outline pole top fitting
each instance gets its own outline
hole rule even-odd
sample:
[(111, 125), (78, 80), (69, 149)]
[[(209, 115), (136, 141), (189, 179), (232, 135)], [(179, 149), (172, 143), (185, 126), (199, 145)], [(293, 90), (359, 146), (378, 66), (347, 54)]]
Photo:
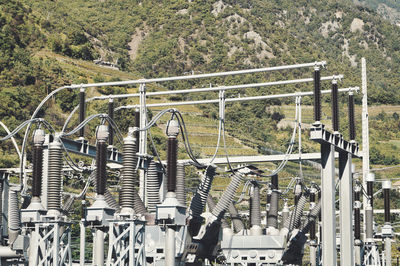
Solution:
[(109, 98), (109, 102), (112, 103), (114, 102), (114, 100), (111, 96), (110, 94)]
[(42, 145), (44, 143), (45, 139), (45, 131), (42, 129), (39, 129), (35, 130), (33, 138), (34, 144), (35, 145)]
[(167, 124), (166, 133), (168, 137), (171, 137), (176, 138), (178, 136), (179, 132), (179, 123), (175, 120), (169, 120)]
[(370, 172), (370, 173), (367, 174), (366, 181), (369, 182), (374, 182), (375, 180), (375, 174)]
[(337, 84), (337, 79), (334, 77), (332, 80), (332, 84)]
[(84, 89), (83, 84), (80, 84), (80, 92), (85, 92), (85, 87)]
[(108, 126), (104, 125), (99, 125), (101, 126), (98, 126), (97, 136), (97, 140), (100, 141), (106, 141), (109, 135)]
[(385, 180), (383, 181), (382, 182), (382, 189), (391, 189), (391, 180)]
[(320, 70), (320, 66), (316, 63), (314, 67), (314, 71), (319, 71)]

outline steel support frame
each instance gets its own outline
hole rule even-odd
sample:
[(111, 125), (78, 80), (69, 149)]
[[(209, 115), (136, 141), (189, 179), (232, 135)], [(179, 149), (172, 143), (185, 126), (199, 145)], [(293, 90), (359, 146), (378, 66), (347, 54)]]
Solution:
[[(335, 159), (334, 157), (335, 151), (339, 151), (340, 164), (342, 171), (338, 171), (345, 180), (347, 175), (351, 175), (351, 160), (352, 156), (359, 157), (359, 151), (358, 144), (354, 142), (348, 142), (339, 134), (333, 134), (326, 130), (322, 124), (317, 126), (313, 126), (310, 131), (310, 139), (315, 141), (321, 144), (321, 156), (322, 174), (321, 178), (322, 190), (322, 197), (321, 201), (322, 205), (321, 211), (322, 225), (322, 265), (327, 266), (332, 266), (336, 265), (337, 258), (336, 245), (336, 227), (335, 204)], [(348, 224), (352, 224), (351, 214), (352, 206), (348, 204), (351, 200), (345, 198), (342, 202), (342, 204), (347, 206), (345, 207), (347, 215), (344, 215), (343, 219), (348, 219), (342, 230), (348, 230)], [(343, 184), (342, 190), (348, 190), (351, 185)], [(341, 265), (354, 265), (352, 264), (348, 264), (346, 260), (346, 264)], [(350, 217), (348, 214), (348, 208), (350, 211)], [(350, 180), (351, 178), (347, 178), (347, 183)], [(346, 252), (345, 252), (345, 256), (349, 256)], [(349, 239), (347, 235), (345, 239)], [(353, 230), (351, 226), (351, 231)]]
[(350, 153), (340, 152), (339, 155), (339, 177), (340, 181), (339, 194), (340, 222), (340, 261), (341, 265), (354, 265), (354, 243), (353, 220), (353, 204), (352, 197), (353, 193), (352, 184), (352, 172), (351, 168), (352, 160), (352, 156)]
[(71, 223), (55, 220), (56, 221), (36, 222), (34, 232), (33, 234), (36, 239), (36, 246), (32, 247), (36, 252), (31, 252), (31, 255), (35, 257), (30, 261), (30, 265), (41, 265), (45, 266), (52, 265), (72, 265), (71, 240), (71, 229), (70, 227)]
[(109, 266), (130, 265), (128, 266), (142, 265), (146, 265), (145, 242), (145, 222), (135, 219), (130, 219), (128, 220), (116, 220), (110, 221), (109, 234), (109, 246), (107, 260), (106, 265)]

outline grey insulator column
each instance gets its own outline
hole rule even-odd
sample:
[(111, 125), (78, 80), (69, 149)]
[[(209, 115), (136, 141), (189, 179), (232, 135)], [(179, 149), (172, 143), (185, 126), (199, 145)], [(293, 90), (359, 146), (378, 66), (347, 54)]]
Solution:
[(182, 163), (178, 163), (177, 166), (177, 171), (176, 190), (176, 196), (179, 203), (185, 206), (186, 206), (186, 200), (185, 181), (185, 165)]
[(21, 219), (19, 203), (18, 196), (18, 188), (14, 187), (11, 187), (9, 191), (9, 199), (8, 205), (9, 203), (8, 218), (8, 226), (9, 240), (9, 244), (13, 243), (17, 237), (20, 231), (21, 227)]
[[(114, 101), (111, 97), (109, 100), (108, 107), (108, 115), (111, 120), (115, 119), (114, 118)], [(109, 124), (108, 128), (109, 132), (109, 145), (113, 147), (114, 133), (113, 129), (110, 123)]]
[(136, 154), (137, 150), (136, 139), (133, 137), (134, 133), (133, 128), (129, 128), (128, 136), (124, 139), (123, 150), (123, 155), (122, 184), (121, 193), (120, 197), (121, 201), (122, 212), (126, 212), (131, 213), (132, 209), (138, 214), (144, 214), (147, 212), (145, 206), (136, 189), (136, 184), (138, 179), (137, 170), (136, 170), (138, 159)]
[(201, 182), (198, 187), (194, 196), (191, 202), (190, 209), (190, 215), (193, 217), (190, 221), (188, 230), (192, 236), (196, 236), (200, 229), (203, 219), (201, 215), (204, 209), (209, 192), (211, 188), (211, 185), (215, 175), (216, 167), (217, 166), (211, 165), (207, 167), (206, 172)]
[(301, 218), (303, 211), (305, 205), (307, 201), (307, 198), (304, 192), (299, 199), (297, 204), (296, 204), (294, 209), (290, 217), (291, 218), (286, 221), (285, 222), (285, 227), (289, 229), (289, 231), (291, 231), (295, 228), (298, 228), (300, 225)]
[(232, 175), (232, 177), (231, 181), (228, 186), (223, 193), (215, 208), (212, 212), (214, 216), (219, 217), (220, 215), (224, 215), (224, 213), (229, 207), (229, 206), (232, 202), (235, 194), (239, 186), (243, 179), (242, 175), (238, 173)]
[[(211, 195), (208, 195), (207, 200), (207, 204), (210, 211), (211, 212), (212, 212), (216, 205), (216, 202), (215, 204), (214, 200)], [(222, 228), (230, 228), (229, 225), (225, 219), (223, 219), (222, 218), (221, 223)]]
[(239, 215), (238, 211), (234, 205), (232, 201), (229, 205), (228, 210), (230, 214), (234, 229), (234, 231), (238, 233), (239, 232), (243, 231), (245, 228), (244, 224), (242, 220)]
[(56, 216), (60, 214), (61, 206), (61, 197), (62, 175), (62, 145), (58, 137), (56, 136), (53, 142), (49, 144), (49, 148), (48, 175), (47, 198), (48, 196), (47, 203), (48, 210), (47, 214)]
[(250, 196), (250, 217), (251, 227), (250, 231), (252, 235), (260, 235), (262, 234), (261, 225), (261, 214), (260, 193), (260, 188), (257, 182), (253, 182), (253, 186), (251, 187)]
[(146, 187), (147, 191), (148, 209), (150, 212), (154, 212), (156, 209), (156, 205), (160, 204), (160, 197), (159, 190), (160, 186), (159, 181), (159, 173), (157, 170), (157, 164), (153, 161), (151, 161), (148, 168), (147, 174)]
[(315, 222), (318, 218), (319, 214), (321, 210), (321, 202), (320, 200), (310, 212), (302, 227), (299, 229), (305, 234), (309, 232), (310, 228)]
[(271, 198), (270, 207), (268, 214), (268, 222), (267, 220), (268, 227), (274, 228), (277, 229), (278, 227), (278, 213), (279, 195), (279, 191), (275, 189), (274, 189), (271, 194)]

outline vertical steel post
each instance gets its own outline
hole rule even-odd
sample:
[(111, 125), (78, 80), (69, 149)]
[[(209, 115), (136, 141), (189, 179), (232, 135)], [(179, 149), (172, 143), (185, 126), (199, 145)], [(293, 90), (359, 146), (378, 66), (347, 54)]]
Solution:
[(353, 252), (354, 248), (353, 225), (352, 212), (353, 207), (352, 200), (352, 173), (351, 168), (352, 154), (344, 152), (339, 152), (339, 167), (340, 189), (339, 193), (340, 215), (340, 257), (341, 265), (354, 265), (354, 256)]
[[(147, 117), (146, 96), (146, 88), (145, 84), (141, 84), (139, 88), (140, 98), (140, 104), (139, 108), (140, 116), (140, 128), (144, 128), (146, 126), (147, 122)], [(143, 155), (147, 154), (147, 131), (140, 131), (139, 136), (139, 155)], [(144, 171), (140, 171), (139, 184), (139, 195), (143, 201), (144, 203), (146, 198), (145, 191), (146, 191), (145, 186), (145, 175)]]
[[(315, 221), (312, 221), (310, 227), (310, 232), (309, 230), (310, 236), (310, 265), (312, 266), (316, 266), (317, 264), (317, 249)], [(315, 203), (316, 189), (313, 187), (311, 187), (310, 192), (310, 211), (315, 207)]]
[[(362, 150), (362, 154), (363, 156), (362, 161), (363, 169), (362, 167), (363, 177), (363, 181), (362, 183), (364, 188), (366, 188), (366, 182), (369, 171), (369, 130), (368, 113), (367, 80), (366, 66), (366, 62), (365, 58), (361, 58), (362, 72)], [(366, 217), (365, 213), (368, 199), (364, 194), (363, 197), (363, 209), (364, 217)], [(366, 223), (364, 223), (364, 233), (366, 230)]]
[(335, 160), (334, 156), (335, 150), (333, 145), (329, 144), (321, 144), (321, 150), (322, 178), (321, 182), (322, 186), (322, 197), (321, 201), (322, 205), (321, 211), (322, 225), (322, 265), (327, 266), (335, 266), (337, 257), (336, 250), (336, 228), (335, 205)]
[[(114, 99), (112, 98), (109, 99), (108, 108), (108, 115), (111, 120), (115, 119), (114, 118)], [(112, 146), (113, 146), (114, 132), (112, 127), (110, 123), (109, 124), (109, 145)]]
[(391, 246), (392, 230), (390, 212), (390, 196), (391, 182), (390, 180), (386, 180), (382, 182), (382, 186), (384, 198), (384, 205), (385, 223), (384, 227), (382, 229), (382, 235), (385, 239), (385, 258), (386, 266), (390, 266), (391, 264)]
[(85, 266), (85, 252), (86, 232), (86, 228), (82, 219), (80, 222), (80, 261), (79, 265), (81, 266)]
[[(80, 97), (79, 115), (79, 123), (82, 123), (85, 119), (85, 89), (81, 87), (79, 95)], [(79, 131), (79, 136), (82, 140), (84, 137), (84, 128), (86, 127), (82, 127)]]

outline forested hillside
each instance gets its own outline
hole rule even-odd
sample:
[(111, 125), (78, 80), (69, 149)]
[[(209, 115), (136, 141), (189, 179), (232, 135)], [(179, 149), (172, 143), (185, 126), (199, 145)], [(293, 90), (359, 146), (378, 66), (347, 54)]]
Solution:
[[(345, 79), (340, 83), (341, 87), (360, 86), (360, 58), (365, 57), (368, 64), (368, 79), (369, 99), (371, 104), (400, 104), (399, 88), (400, 52), (400, 28), (387, 22), (370, 9), (345, 1), (297, 1), (225, 0), (187, 1), (63, 0), (46, 1), (32, 0), (2, 0), (0, 7), (0, 99), (0, 118), (12, 129), (32, 113), (33, 109), (47, 93), (64, 84), (81, 83), (148, 77), (157, 77), (190, 73), (201, 73), (326, 60), (329, 64), (324, 74), (345, 73)], [(255, 145), (268, 145), (282, 148), (291, 130), (282, 131), (285, 137), (274, 136), (278, 123), (284, 116), (279, 108), (265, 108), (271, 105), (294, 104), (289, 100), (274, 100), (228, 106), (227, 120), (232, 134), (239, 138), (249, 133)], [(311, 71), (300, 70), (267, 75), (258, 75), (212, 80), (213, 85), (245, 83), (306, 77), (311, 77)], [(77, 101), (75, 93), (66, 91), (47, 106), (54, 112), (45, 112), (57, 124)], [(311, 85), (301, 86), (272, 87), (234, 92), (249, 95), (311, 90)], [(391, 114), (382, 114), (379, 126), (391, 125), (389, 129), (393, 136), (400, 139), (398, 117)], [(125, 72), (109, 73), (93, 66), (91, 62), (96, 59), (113, 63)], [(165, 89), (172, 89), (204, 86), (205, 84), (189, 82), (180, 82), (165, 85)], [(385, 152), (377, 148), (377, 162), (385, 162)], [(218, 113), (215, 109), (205, 109), (203, 115), (212, 118)], [(7, 166), (12, 165), (14, 160), (3, 155), (0, 161)], [(187, 98), (216, 97), (212, 95), (187, 96)], [(389, 150), (397, 151), (397, 145), (388, 144)], [(106, 87), (101, 93), (111, 93)], [(310, 99), (304, 99), (304, 104), (311, 103)], [(329, 97), (324, 97), (325, 102), (329, 101)], [(126, 92), (126, 87), (118, 90)], [(360, 104), (360, 96), (355, 98)]]

